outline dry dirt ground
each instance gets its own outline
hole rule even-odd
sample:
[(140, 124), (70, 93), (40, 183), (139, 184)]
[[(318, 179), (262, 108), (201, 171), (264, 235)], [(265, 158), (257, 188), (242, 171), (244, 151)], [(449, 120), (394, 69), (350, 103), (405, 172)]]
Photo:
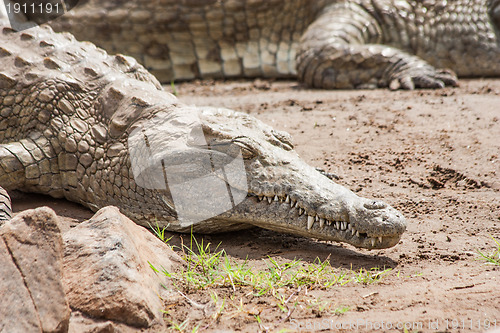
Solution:
[[(381, 198), (404, 213), (408, 221), (408, 230), (398, 245), (390, 249), (375, 251), (360, 250), (344, 244), (330, 244), (259, 230), (253, 230), (204, 237), (204, 241), (219, 245), (238, 263), (248, 257), (250, 266), (261, 267), (268, 256), (281, 263), (300, 258), (305, 263), (328, 259), (333, 267), (338, 269), (369, 270), (375, 267), (393, 269), (377, 283), (351, 283), (326, 289), (284, 290), (284, 297), (291, 300), (284, 311), (280, 310), (273, 296), (249, 297), (246, 289), (235, 291), (227, 287), (215, 290), (221, 299), (227, 297), (222, 316), (217, 316), (213, 307), (200, 309), (200, 304), (211, 303), (210, 290), (191, 291), (184, 297), (167, 301), (168, 312), (167, 320), (180, 323), (186, 320), (189, 331), (197, 324), (200, 331), (281, 331), (403, 332), (406, 325), (409, 332), (484, 332), (489, 327), (500, 326), (500, 266), (488, 265), (479, 259), (478, 251), (489, 253), (495, 250), (494, 238), (500, 241), (500, 80), (461, 80), (461, 87), (432, 91), (330, 91), (306, 89), (291, 81), (185, 82), (176, 86), (177, 93), (184, 102), (199, 105), (223, 106), (248, 113), (279, 129), (292, 133), (297, 152), (309, 163), (339, 176), (339, 183), (366, 197)], [(71, 225), (92, 215), (86, 209), (62, 200), (23, 194), (13, 198), (15, 211), (48, 204)], [(180, 243), (180, 236), (175, 234), (172, 243)]]

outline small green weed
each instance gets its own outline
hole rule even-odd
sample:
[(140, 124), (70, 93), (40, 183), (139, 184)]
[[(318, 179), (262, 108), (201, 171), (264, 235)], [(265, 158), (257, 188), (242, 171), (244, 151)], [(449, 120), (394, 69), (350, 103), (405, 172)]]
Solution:
[(185, 320), (185, 321), (179, 324), (172, 321), (170, 321), (171, 326), (168, 328), (170, 329), (181, 332), (185, 332), (187, 327), (189, 323), (189, 320)]
[(346, 306), (341, 306), (337, 308), (332, 311), (336, 314), (344, 314), (350, 310), (350, 307)]
[(166, 243), (168, 243), (171, 239), (174, 236), (168, 237), (170, 238), (165, 238), (165, 232), (168, 227), (168, 225), (162, 228), (159, 225), (157, 221), (156, 220), (156, 224), (154, 227), (149, 224), (150, 229), (151, 229), (156, 236), (162, 241)]
[(499, 241), (492, 236), (491, 237), (496, 244), (496, 248), (492, 253), (488, 254), (483, 253), (479, 250), (477, 250), (478, 254), (482, 257), (480, 259), (484, 260), (489, 263), (491, 264), (498, 265), (500, 266), (500, 241)]
[(387, 275), (388, 273), (392, 271), (392, 269), (387, 269), (381, 270), (378, 268), (373, 268), (369, 270), (364, 270), (366, 269), (361, 268), (359, 272), (357, 272), (354, 276), (354, 280), (359, 283), (368, 284), (369, 284), (380, 281), (381, 280), (383, 276)]
[(212, 316), (214, 321), (217, 321), (218, 319), (222, 314), (224, 310), (226, 303), (226, 299), (224, 298), (219, 306), (219, 298), (217, 293), (215, 292), (211, 292), (210, 296), (211, 296), (212, 301), (216, 307), (218, 307), (216, 311), (214, 312)]
[(178, 96), (178, 92), (177, 92), (174, 80), (171, 80), (170, 83), (172, 94), (177, 97)]

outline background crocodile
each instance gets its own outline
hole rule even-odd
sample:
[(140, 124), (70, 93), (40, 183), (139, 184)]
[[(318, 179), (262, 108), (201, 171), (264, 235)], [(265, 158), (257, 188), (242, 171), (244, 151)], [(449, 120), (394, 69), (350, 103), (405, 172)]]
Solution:
[[(340, 241), (367, 248), (384, 248), (396, 245), (406, 227), (404, 217), (395, 209), (382, 202), (362, 198), (334, 182), (300, 159), (294, 151), (288, 134), (274, 130), (251, 116), (226, 109), (198, 108), (180, 103), (175, 96), (161, 90), (157, 80), (131, 58), (120, 55), (112, 56), (92, 44), (77, 42), (71, 34), (56, 34), (46, 25), (19, 32), (2, 26), (0, 34), (0, 143), (0, 187), (47, 194), (56, 197), (64, 197), (96, 210), (107, 205), (115, 205), (136, 222), (145, 226), (156, 221), (174, 231), (220, 232), (245, 228), (254, 225), (269, 229), (326, 240)], [(174, 140), (191, 115), (198, 115), (207, 144), (188, 143), (188, 147), (181, 147), (173, 153), (160, 149), (156, 158), (167, 164), (146, 165), (139, 176), (160, 174), (170, 167), (182, 166), (187, 160), (210, 153), (213, 160), (239, 154), (243, 156), (247, 179), (244, 200), (227, 212), (199, 223), (182, 223), (178, 220), (170, 190), (139, 186), (131, 165), (130, 134), (155, 119), (161, 130), (154, 142), (148, 142), (148, 148), (164, 145)], [(237, 185), (226, 180), (226, 186), (237, 192), (243, 192)], [(195, 202), (190, 208), (195, 214), (198, 208)], [(217, 195), (213, 190), (205, 196)]]
[(276, 0), (136, 0), (132, 1), (112, 0), (104, 1), (90, 0), (83, 1), (70, 12), (50, 23), (58, 31), (70, 31), (80, 40), (89, 40), (109, 51), (127, 54), (136, 58), (162, 82), (200, 78), (261, 77), (296, 77), (308, 85), (321, 88), (362, 88), (385, 87), (411, 89), (415, 87), (438, 88), (457, 83), (455, 73), (438, 68), (450, 69), (460, 76), (500, 76), (500, 0), (411, 1), (393, 0), (294, 0), (290, 1)]

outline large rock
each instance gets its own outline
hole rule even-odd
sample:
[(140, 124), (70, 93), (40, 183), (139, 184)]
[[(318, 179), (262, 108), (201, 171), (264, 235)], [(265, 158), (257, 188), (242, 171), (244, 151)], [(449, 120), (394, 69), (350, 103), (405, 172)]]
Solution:
[(0, 332), (41, 332), (39, 319), (35, 308), (30, 296), (30, 294), (24, 283), (23, 277), (14, 262), (4, 241), (0, 237), (0, 294), (2, 299), (0, 303)]
[(149, 263), (159, 269), (164, 268), (170, 271), (183, 264), (181, 258), (144, 228), (137, 225), (119, 212), (117, 207), (105, 207), (97, 212), (91, 219), (82, 223), (64, 234), (65, 251), (63, 264), (64, 270), (63, 281), (71, 308), (77, 310), (90, 317), (115, 321), (138, 327), (145, 327), (163, 323), (162, 316), (163, 303), (160, 298), (166, 290), (161, 285), (167, 284), (166, 277), (153, 271)]
[(67, 332), (70, 312), (61, 281), (62, 257), (62, 238), (56, 215), (52, 210), (46, 207), (25, 211), (4, 224), (0, 230), (0, 294), (2, 298), (0, 302), (0, 332)]

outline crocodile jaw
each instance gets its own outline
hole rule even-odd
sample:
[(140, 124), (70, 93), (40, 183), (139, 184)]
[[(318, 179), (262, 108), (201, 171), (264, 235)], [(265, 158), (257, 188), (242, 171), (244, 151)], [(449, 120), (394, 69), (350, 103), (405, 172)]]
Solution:
[(261, 182), (262, 186), (250, 188), (249, 196), (232, 210), (213, 219), (223, 221), (237, 221), (250, 224), (271, 230), (328, 241), (344, 242), (359, 248), (374, 249), (381, 249), (391, 247), (397, 244), (406, 229), (406, 220), (400, 212), (381, 201), (370, 200), (358, 196), (346, 188), (335, 183), (303, 162), (297, 161), (302, 164), (302, 171), (308, 169), (305, 173), (307, 182), (299, 180), (304, 176), (298, 171), (287, 170), (288, 175), (281, 182), (276, 180), (271, 188), (268, 182)]

